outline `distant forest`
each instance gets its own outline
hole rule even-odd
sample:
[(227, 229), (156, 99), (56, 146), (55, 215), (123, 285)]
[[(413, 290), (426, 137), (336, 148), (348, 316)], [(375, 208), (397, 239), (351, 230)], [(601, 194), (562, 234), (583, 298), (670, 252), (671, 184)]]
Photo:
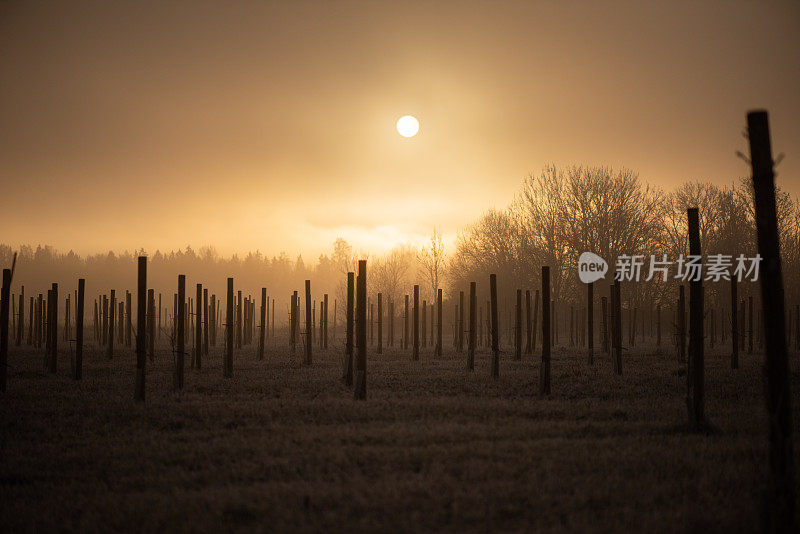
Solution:
[[(26, 297), (46, 291), (52, 282), (71, 292), (80, 277), (87, 279), (87, 299), (115, 288), (118, 293), (135, 289), (136, 256), (148, 254), (148, 285), (167, 296), (176, 291), (178, 273), (187, 275), (187, 293), (193, 294), (194, 283), (203, 283), (212, 294), (223, 295), (227, 277), (234, 277), (236, 289), (257, 297), (264, 286), (280, 310), (288, 306), (289, 296), (294, 289), (302, 293), (304, 279), (311, 279), (314, 299), (325, 293), (342, 303), (346, 273), (354, 270), (357, 259), (368, 258), (369, 295), (380, 292), (397, 304), (419, 284), (421, 297), (430, 303), (437, 287), (443, 288), (444, 300), (457, 299), (459, 291), (468, 291), (470, 281), (477, 281), (480, 302), (487, 300), (489, 273), (497, 273), (501, 306), (507, 310), (517, 288), (534, 290), (540, 287), (541, 265), (550, 265), (553, 299), (580, 306), (586, 296), (577, 275), (577, 257), (584, 251), (594, 252), (609, 261), (611, 280), (617, 256), (640, 254), (646, 256), (644, 275), (651, 254), (676, 259), (679, 254), (688, 254), (686, 208), (699, 207), (702, 253), (755, 256), (756, 242), (751, 186), (746, 178), (723, 188), (709, 183), (687, 182), (669, 193), (650, 186), (631, 170), (599, 167), (547, 167), (538, 175), (528, 176), (507, 209), (487, 211), (474, 223), (460, 231), (454, 250), (445, 250), (440, 234), (436, 230), (424, 246), (401, 245), (380, 256), (360, 254), (342, 238), (336, 240), (330, 253), (320, 255), (312, 265), (299, 256), (293, 260), (284, 253), (270, 257), (259, 252), (222, 257), (211, 247), (164, 252), (156, 251), (110, 252), (83, 257), (44, 246), (19, 248), (13, 290), (17, 295), (24, 284)], [(787, 305), (800, 304), (800, 202), (778, 188), (777, 201)], [(626, 283), (623, 292), (624, 306), (659, 304), (669, 307), (676, 301), (678, 280)], [(725, 282), (705, 283), (707, 307), (729, 306), (729, 287)], [(10, 267), (14, 248), (0, 244), (0, 262)], [(759, 295), (752, 283), (743, 283), (739, 296)], [(402, 314), (402, 305), (394, 308)]]

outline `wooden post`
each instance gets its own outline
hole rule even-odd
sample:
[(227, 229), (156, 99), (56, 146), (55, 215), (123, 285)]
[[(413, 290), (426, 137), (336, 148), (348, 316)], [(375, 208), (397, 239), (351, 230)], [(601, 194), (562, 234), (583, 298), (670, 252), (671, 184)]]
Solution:
[[(690, 307), (689, 356), (687, 373), (688, 377), (687, 402), (688, 420), (690, 425), (698, 427), (704, 424), (704, 349), (703, 338), (704, 334), (703, 311), (703, 292), (702, 275), (690, 280)], [(697, 208), (689, 208), (687, 212), (689, 237), (689, 251), (691, 256), (701, 256), (701, 250), (699, 224), (699, 214)]]
[[(153, 288), (147, 291), (147, 306), (145, 322), (137, 323), (137, 339), (138, 337), (138, 328), (143, 328), (146, 321), (147, 333), (146, 337), (147, 341), (147, 348), (150, 360), (154, 362), (155, 354), (155, 297)], [(137, 322), (138, 320), (138, 305), (137, 307)]]
[(738, 300), (738, 296), (737, 277), (732, 275), (731, 280), (731, 341), (732, 345), (731, 362), (731, 369), (738, 369), (739, 359), (739, 324), (737, 312)]
[(377, 327), (378, 335), (377, 348), (377, 354), (382, 354), (383, 340), (383, 310), (382, 293), (378, 292), (377, 297), (378, 322)]
[(468, 351), (467, 368), (470, 372), (474, 370), (474, 365), (476, 341), (476, 309), (477, 305), (476, 286), (476, 282), (470, 282), (469, 305), (469, 323), (468, 346)]
[(158, 320), (156, 331), (157, 329), (157, 339), (161, 340), (162, 322), (162, 295), (160, 292), (158, 295), (158, 305), (157, 322)]
[(539, 312), (540, 290), (536, 289), (535, 292), (533, 314), (533, 322), (531, 330), (531, 344), (532, 352), (535, 351), (537, 341), (537, 337), (538, 319)]
[[(108, 309), (109, 305), (107, 296), (103, 294), (102, 299), (102, 315), (101, 319), (102, 343), (103, 347), (107, 344), (108, 334)], [(48, 307), (50, 303), (48, 300)]]
[(613, 286), (614, 294), (614, 307), (616, 308), (614, 314), (615, 321), (614, 330), (615, 345), (614, 350), (614, 370), (617, 375), (622, 375), (622, 323), (621, 300), (621, 282), (617, 281)]
[[(184, 382), (185, 334), (185, 312), (186, 300), (185, 291), (185, 275), (180, 274), (178, 278), (177, 311), (176, 322), (177, 332), (174, 379), (174, 389), (179, 391), (182, 390)], [(141, 324), (137, 329), (142, 329)]]
[(133, 343), (132, 334), (132, 294), (126, 290), (126, 311), (125, 334), (125, 342), (126, 346), (130, 347)]
[(753, 305), (753, 297), (749, 295), (748, 300), (748, 318), (749, 322), (748, 327), (748, 354), (753, 354), (754, 336), (754, 328)]
[(225, 331), (226, 337), (226, 343), (224, 360), (223, 365), (223, 378), (232, 378), (233, 370), (234, 331), (234, 279), (230, 277), (227, 280), (226, 316), (226, 327)]
[(414, 285), (413, 290), (413, 314), (412, 318), (413, 322), (412, 328), (413, 342), (413, 347), (412, 360), (419, 360), (419, 294), (419, 285)]
[(436, 318), (437, 326), (436, 324), (437, 332), (435, 354), (436, 357), (442, 357), (442, 338), (443, 334), (442, 329), (442, 303), (443, 301), (442, 290), (440, 287), (437, 291), (437, 301), (436, 308), (437, 320)]
[(527, 355), (532, 353), (532, 330), (531, 303), (531, 297), (530, 290), (525, 290), (525, 307), (526, 311), (525, 315), (526, 333), (526, 337), (525, 354)]
[(24, 317), (24, 311), (25, 295), (24, 286), (22, 286), (19, 298), (18, 307), (18, 316), (16, 338), (16, 346), (21, 346), (24, 333), (24, 326), (25, 322)]
[[(207, 288), (203, 288), (203, 311), (204, 315), (203, 330), (203, 355), (208, 355), (209, 351), (209, 327), (210, 325), (208, 290)], [(159, 315), (159, 323), (160, 321), (160, 313)], [(160, 301), (160, 294), (159, 299)]]
[(427, 301), (423, 298), (421, 308), (421, 316), (420, 320), (421, 328), (421, 346), (423, 349), (426, 348), (427, 334)]
[(82, 278), (78, 280), (78, 289), (76, 305), (76, 329), (75, 336), (76, 344), (74, 362), (72, 367), (73, 375), (73, 379), (78, 380), (82, 379), (82, 364), (84, 324), (84, 309), (85, 287), (85, 279)]
[(201, 371), (202, 366), (202, 339), (203, 293), (203, 288), (201, 283), (196, 283), (195, 304), (195, 332), (194, 330), (195, 340), (194, 344), (195, 346), (194, 353), (196, 368)]
[(551, 390), (550, 379), (550, 365), (551, 343), (550, 336), (551, 331), (550, 318), (551, 305), (550, 298), (550, 271), (549, 266), (543, 266), (541, 278), (542, 306), (543, 313), (542, 322), (542, 352), (539, 377), (539, 396), (550, 395)]
[(265, 332), (267, 327), (266, 318), (267, 299), (266, 288), (262, 286), (261, 291), (260, 325), (259, 342), (258, 354), (257, 359), (260, 361), (264, 359), (264, 352)]
[(678, 349), (679, 361), (683, 364), (686, 360), (686, 321), (685, 298), (685, 289), (683, 285), (679, 285), (678, 313)]
[(324, 323), (323, 334), (323, 349), (327, 350), (328, 346), (328, 321), (329, 317), (328, 312), (328, 306), (329, 302), (327, 292), (323, 296), (324, 310), (323, 319)]
[(407, 350), (409, 347), (409, 295), (406, 294), (404, 300), (405, 305), (404, 308), (404, 323), (403, 344), (403, 348)]
[(514, 343), (515, 345), (514, 360), (521, 360), (522, 348), (522, 293), (521, 289), (516, 289), (515, 322)]
[(588, 361), (589, 365), (593, 365), (594, 353), (594, 319), (593, 296), (593, 282), (589, 282), (587, 285), (587, 323), (588, 345)]
[(0, 294), (0, 392), (5, 393), (7, 386), (8, 350), (8, 345), (10, 305), (10, 289), (12, 280), (11, 273), (11, 269), (3, 269), (2, 284), (2, 288)]
[(306, 330), (305, 357), (305, 365), (311, 365), (312, 363), (313, 328), (312, 315), (312, 310), (311, 291), (310, 280), (305, 280), (305, 284)]
[(497, 289), (496, 274), (490, 274), (490, 289), (492, 332), (492, 351), (491, 374), (492, 378), (499, 379), (499, 330), (498, 317), (497, 294)]
[(457, 324), (457, 348), (458, 352), (463, 352), (463, 343), (465, 327), (464, 322), (464, 291), (459, 291), (458, 323)]
[(602, 329), (603, 335), (602, 344), (604, 353), (609, 353), (609, 339), (608, 316), (608, 302), (607, 297), (601, 297), (602, 319)]
[[(136, 364), (135, 387), (134, 398), (135, 402), (145, 402), (145, 397), (146, 361), (145, 352), (145, 333), (144, 329), (146, 310), (146, 299), (149, 295), (147, 289), (147, 258), (144, 256), (138, 256), (137, 291), (137, 319), (136, 342)], [(131, 327), (130, 308), (130, 304), (129, 307), (128, 326)], [(125, 297), (129, 304), (131, 300), (130, 292)], [(78, 317), (82, 322), (82, 309), (78, 313)], [(82, 296), (79, 296), (79, 306), (82, 308)], [(79, 291), (82, 291), (82, 287), (79, 287)]]
[(753, 181), (758, 250), (762, 259), (761, 274), (762, 314), (764, 329), (765, 351), (766, 401), (769, 418), (769, 463), (771, 472), (770, 491), (764, 500), (766, 508), (764, 530), (771, 532), (795, 532), (795, 482), (792, 431), (791, 387), (786, 340), (784, 292), (776, 211), (773, 161), (769, 133), (768, 115), (765, 111), (748, 112), (747, 118)]
[(289, 329), (289, 333), (291, 353), (294, 354), (296, 350), (296, 341), (295, 334), (297, 321), (296, 314), (296, 308), (297, 292), (293, 292), (290, 298), (290, 308)]
[[(358, 351), (356, 361), (354, 399), (358, 400), (365, 400), (367, 391), (366, 378), (366, 354), (367, 350), (366, 341), (366, 321), (367, 281), (366, 260), (359, 260), (358, 264), (357, 311), (357, 321), (356, 330)], [(406, 294), (406, 303), (408, 303), (408, 297)]]
[(236, 340), (236, 348), (241, 350), (243, 341), (243, 310), (242, 291), (237, 289), (236, 312), (235, 324)]
[(355, 274), (352, 272), (348, 272), (347, 277), (347, 298), (346, 321), (346, 343), (345, 366), (343, 377), (346, 386), (353, 386), (354, 350), (354, 310), (355, 306), (354, 297), (354, 278)]
[(52, 283), (52, 305), (51, 322), (47, 328), (47, 335), (50, 337), (51, 349), (50, 372), (54, 374), (57, 372), (58, 344), (58, 337), (57, 333), (58, 329), (58, 283)]

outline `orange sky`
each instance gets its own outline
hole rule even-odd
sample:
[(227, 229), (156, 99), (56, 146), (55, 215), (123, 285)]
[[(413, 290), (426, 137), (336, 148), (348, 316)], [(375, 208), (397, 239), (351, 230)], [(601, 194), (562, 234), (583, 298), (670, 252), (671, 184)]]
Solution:
[[(733, 151), (747, 147), (741, 134), (746, 110), (763, 106), (771, 112), (774, 151), (787, 153), (778, 170), (782, 187), (800, 193), (796, 147), (800, 145), (800, 3), (708, 2), (701, 7), (677, 2), (371, 2), (206, 2), (101, 2), (91, 3), (0, 3), (0, 224), (5, 244), (44, 243), (81, 252), (214, 246), (223, 254), (257, 249), (315, 257), (341, 235), (357, 247), (377, 250), (426, 236), (436, 224), (450, 237), (488, 208), (506, 206), (525, 175), (548, 163), (627, 166), (651, 183), (666, 188), (691, 178), (727, 184), (748, 171)], [(420, 135), (406, 140), (395, 132), (395, 120), (409, 113), (421, 122)]]

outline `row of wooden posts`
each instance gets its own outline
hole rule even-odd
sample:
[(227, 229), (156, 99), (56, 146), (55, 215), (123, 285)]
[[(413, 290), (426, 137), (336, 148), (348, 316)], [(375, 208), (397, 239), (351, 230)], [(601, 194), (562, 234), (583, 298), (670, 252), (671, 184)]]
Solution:
[[(753, 181), (758, 247), (763, 263), (761, 279), (767, 401), (769, 416), (771, 495), (765, 499), (770, 531), (790, 531), (794, 523), (794, 470), (791, 431), (791, 413), (786, 323), (776, 210), (773, 165), (766, 112), (751, 112), (747, 116)], [(353, 386), (355, 399), (366, 400), (367, 324), (367, 268), (365, 259), (358, 262), (358, 274), (347, 274), (347, 321), (343, 380), (349, 386)], [(694, 427), (705, 426), (704, 403), (704, 312), (702, 280), (692, 280), (689, 285), (689, 313), (686, 405), (689, 423)], [(138, 264), (135, 401), (145, 401), (146, 341), (154, 339), (155, 306), (152, 290), (147, 289), (147, 258), (139, 257)], [(58, 348), (58, 285), (54, 284), (47, 294), (46, 308), (40, 295), (36, 304), (37, 326), (45, 323), (38, 320), (46, 309), (46, 329), (37, 327), (36, 339), (46, 343), (45, 366), (52, 372), (56, 371)], [(604, 346), (610, 342), (614, 372), (622, 375), (621, 303), (619, 282), (610, 286), (609, 299), (602, 297)], [(550, 395), (551, 312), (549, 267), (543, 265), (541, 277), (542, 319), (542, 346), (539, 377), (539, 395)], [(183, 387), (185, 341), (185, 275), (179, 275), (175, 301), (174, 346), (175, 358), (174, 387), (179, 390)], [(0, 297), (0, 391), (5, 391), (7, 379), (10, 294), (13, 265), (11, 269), (4, 269)], [(236, 321), (234, 317), (234, 279), (228, 277), (224, 360), (223, 375), (230, 378), (233, 374), (234, 324), (238, 346), (242, 336), (242, 306), (238, 305)], [(76, 292), (75, 349), (71, 362), (73, 377), (81, 379), (85, 280), (80, 278)], [(496, 274), (491, 274), (490, 279), (491, 377), (499, 377), (499, 342)], [(207, 294), (198, 283), (196, 297), (195, 321), (195, 366), (201, 368), (202, 318), (208, 311)], [(469, 316), (467, 369), (473, 370), (476, 341), (476, 283), (471, 282), (469, 292)], [(737, 285), (731, 282), (732, 368), (738, 366), (740, 316), (736, 313)], [(691, 255), (701, 256), (698, 209), (690, 207), (687, 211), (689, 251)], [(108, 342), (108, 355), (113, 351), (115, 295), (112, 290), (109, 300), (103, 300), (103, 315), (108, 305), (108, 324), (102, 331)], [(414, 286), (413, 307), (413, 360), (419, 359), (419, 286)], [(587, 284), (588, 361), (593, 362), (593, 284)], [(678, 300), (679, 350), (683, 356), (686, 324), (685, 291), (681, 285)], [(521, 351), (521, 290), (517, 290), (515, 358), (519, 359)], [(440, 356), (442, 339), (440, 289), (437, 295), (437, 333), (435, 354)], [(291, 331), (293, 347), (296, 338), (299, 307), (294, 293), (292, 304)], [(310, 279), (305, 282), (307, 327), (313, 324)], [(378, 295), (378, 352), (382, 347), (382, 298)], [(310, 332), (306, 332), (305, 363), (311, 365), (313, 351)], [(262, 289), (261, 324), (265, 324), (266, 290)], [(263, 357), (265, 328), (260, 328), (259, 357)], [(463, 324), (463, 292), (459, 300), (459, 324)], [(244, 307), (251, 318), (254, 313), (254, 307), (249, 305)], [(130, 339), (130, 313), (125, 339)], [(751, 345), (753, 315), (750, 299)], [(321, 314), (327, 316), (327, 298)], [(125, 298), (129, 308), (130, 293)], [(409, 338), (406, 325), (405, 344)], [(328, 320), (322, 319), (324, 330)]]

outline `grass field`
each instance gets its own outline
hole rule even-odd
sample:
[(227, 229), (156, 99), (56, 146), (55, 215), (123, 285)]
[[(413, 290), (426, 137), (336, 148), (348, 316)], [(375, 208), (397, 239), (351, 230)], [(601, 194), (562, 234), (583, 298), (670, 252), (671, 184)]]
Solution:
[[(686, 377), (673, 352), (637, 351), (624, 354), (624, 376), (612, 375), (610, 358), (601, 354), (590, 368), (582, 351), (554, 349), (551, 398), (537, 398), (538, 361), (528, 355), (519, 363), (502, 354), (500, 380), (489, 379), (489, 353), (478, 352), (474, 374), (464, 371), (464, 355), (450, 352), (434, 361), (427, 350), (417, 363), (401, 350), (368, 357), (368, 401), (356, 402), (341, 381), (340, 350), (316, 351), (313, 367), (302, 367), (284, 346), (269, 349), (265, 362), (256, 362), (252, 347), (236, 353), (233, 379), (222, 379), (220, 346), (207, 358), (201, 371), (187, 369), (185, 390), (178, 395), (171, 391), (171, 355), (165, 346), (149, 366), (146, 405), (133, 404), (134, 353), (123, 348), (108, 362), (97, 349), (88, 348), (81, 383), (68, 379), (69, 359), (64, 346), (57, 376), (44, 374), (40, 352), (11, 347), (8, 391), (0, 403), (0, 505), (3, 532), (79, 531), (391, 531), (707, 531), (748, 532), (759, 528), (759, 508), (767, 474), (767, 428), (760, 355), (742, 355), (740, 370), (729, 370), (727, 352), (706, 354), (707, 416), (715, 430), (696, 434), (684, 428)], [(796, 355), (791, 357), (794, 414), (800, 405), (800, 377)]]

